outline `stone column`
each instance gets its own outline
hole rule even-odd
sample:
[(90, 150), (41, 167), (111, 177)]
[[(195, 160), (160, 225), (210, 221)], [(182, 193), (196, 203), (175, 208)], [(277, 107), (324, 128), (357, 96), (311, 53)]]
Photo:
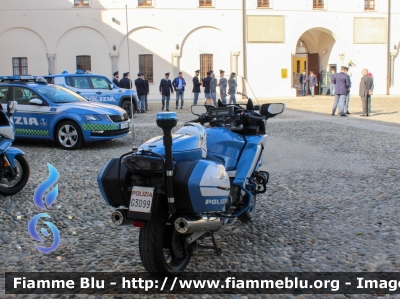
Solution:
[(49, 74), (50, 75), (55, 73), (55, 58), (56, 54), (47, 54), (47, 56), (49, 64), (48, 72)]
[(110, 54), (110, 55), (112, 62), (112, 73), (116, 72), (117, 70), (118, 72), (118, 60), (119, 54)]
[(340, 65), (337, 70), (337, 72), (340, 72), (340, 68), (343, 66), (345, 66), (344, 60), (345, 58), (345, 54), (343, 53), (341, 54), (339, 54), (340, 60)]
[(180, 70), (180, 53), (172, 53), (172, 57), (173, 73), (173, 78), (177, 77)]
[(238, 56), (240, 55), (240, 51), (236, 51), (238, 52), (231, 52), (231, 72), (236, 72), (234, 73), (238, 74)]

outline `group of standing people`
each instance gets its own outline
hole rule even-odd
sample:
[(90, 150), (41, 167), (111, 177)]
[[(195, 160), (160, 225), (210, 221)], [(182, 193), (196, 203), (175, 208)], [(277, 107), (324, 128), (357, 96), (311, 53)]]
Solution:
[[(342, 65), (340, 73), (336, 73), (334, 69), (331, 70), (330, 87), (330, 95), (335, 97), (332, 110), (331, 115), (335, 115), (337, 109), (340, 116), (344, 117), (350, 114), (349, 109), (350, 91), (352, 84), (349, 74), (348, 75), (349, 68)], [(373, 92), (373, 81), (372, 76), (366, 68), (362, 72), (362, 76), (359, 89), (359, 94), (361, 98), (363, 110), (362, 117), (369, 116), (370, 110), (371, 96)], [(308, 81), (310, 91), (312, 98), (314, 95), (314, 90), (318, 85), (317, 77), (312, 70), (308, 78), (307, 77), (305, 69), (300, 77), (300, 82), (302, 86), (302, 95), (306, 96), (306, 87)]]
[(227, 95), (229, 95), (229, 104), (233, 103), (236, 104), (236, 98), (235, 96), (237, 88), (236, 73), (232, 72), (229, 79), (225, 78), (225, 71), (220, 70), (220, 75), (219, 82), (215, 75), (212, 69), (207, 72), (207, 77), (200, 80), (199, 75), (201, 70), (196, 70), (195, 75), (192, 80), (193, 82), (193, 90), (194, 96), (193, 105), (197, 105), (199, 96), (201, 92), (201, 86), (204, 87), (205, 99), (206, 97), (205, 105), (210, 105), (217, 106), (217, 87), (219, 89), (221, 100), (223, 104), (227, 104)]
[[(136, 75), (139, 77), (135, 80), (135, 84), (137, 96), (137, 102), (133, 103), (138, 113), (146, 113), (148, 110), (148, 104), (147, 97), (149, 94), (149, 84), (148, 80), (144, 78), (144, 73), (140, 72)], [(128, 89), (132, 89), (133, 85), (132, 82), (129, 78), (129, 72), (123, 73), (123, 78), (119, 81), (119, 72), (117, 71), (113, 73), (114, 79), (113, 77), (113, 82), (117, 87)]]
[[(333, 105), (332, 111), (331, 115), (335, 115), (336, 109), (338, 107), (338, 112), (341, 117), (346, 116), (351, 113), (348, 111), (350, 95), (351, 83), (350, 77), (348, 73), (349, 68), (344, 66), (341, 67), (341, 72), (336, 74), (333, 72), (331, 79), (331, 90), (333, 84), (333, 87), (335, 98)], [(359, 89), (359, 96), (361, 97), (363, 112), (360, 116), (363, 117), (368, 117), (370, 114), (370, 108), (371, 96), (373, 93), (373, 79), (369, 74), (367, 69), (363, 69)]]

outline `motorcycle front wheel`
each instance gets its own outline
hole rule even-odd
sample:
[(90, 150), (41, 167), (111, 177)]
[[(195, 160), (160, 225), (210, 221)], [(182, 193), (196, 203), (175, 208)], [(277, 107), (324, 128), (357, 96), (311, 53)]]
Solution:
[(185, 269), (190, 261), (191, 255), (185, 254), (183, 246), (184, 241), (182, 237), (174, 228), (174, 226), (168, 223), (168, 210), (167, 199), (162, 196), (158, 196), (155, 200), (154, 210), (152, 214), (151, 220), (145, 223), (145, 227), (140, 229), (139, 240), (139, 249), (142, 262), (146, 270), (156, 276), (176, 276), (182, 273)]
[(9, 176), (12, 174), (3, 170), (3, 173), (0, 178), (0, 193), (7, 196), (13, 195), (17, 193), (22, 190), (25, 186), (29, 178), (30, 172), (29, 164), (28, 163), (23, 155), (16, 155), (14, 161), (16, 167), (17, 173), (14, 177)]

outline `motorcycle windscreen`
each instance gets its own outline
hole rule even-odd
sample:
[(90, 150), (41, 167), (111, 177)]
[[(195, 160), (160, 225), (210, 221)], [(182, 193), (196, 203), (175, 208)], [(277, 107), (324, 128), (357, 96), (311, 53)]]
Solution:
[(232, 75), (226, 75), (222, 77), (220, 76), (214, 76), (217, 81), (216, 94), (217, 102), (219, 98), (223, 103), (228, 104), (235, 99), (237, 104), (246, 104), (250, 98), (255, 106), (257, 103), (257, 99), (254, 94), (248, 82), (242, 76)]

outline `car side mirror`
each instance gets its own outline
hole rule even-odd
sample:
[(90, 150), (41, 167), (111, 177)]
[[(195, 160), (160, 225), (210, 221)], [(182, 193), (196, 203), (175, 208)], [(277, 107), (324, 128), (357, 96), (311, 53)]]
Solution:
[(29, 101), (30, 105), (42, 105), (43, 103), (43, 101), (37, 98), (34, 98)]
[(260, 111), (260, 115), (267, 117), (265, 118), (270, 118), (282, 113), (284, 113), (283, 112), (285, 108), (285, 104), (283, 103), (272, 103), (268, 104), (263, 104), (261, 107)]
[(193, 105), (192, 104), (191, 109), (192, 114), (199, 116), (207, 112), (207, 107), (203, 105)]
[(115, 87), (114, 86), (111, 82), (109, 85), (109, 89), (111, 90)]
[(7, 114), (9, 117), (12, 116), (15, 111), (17, 107), (17, 101), (9, 101), (7, 104)]

